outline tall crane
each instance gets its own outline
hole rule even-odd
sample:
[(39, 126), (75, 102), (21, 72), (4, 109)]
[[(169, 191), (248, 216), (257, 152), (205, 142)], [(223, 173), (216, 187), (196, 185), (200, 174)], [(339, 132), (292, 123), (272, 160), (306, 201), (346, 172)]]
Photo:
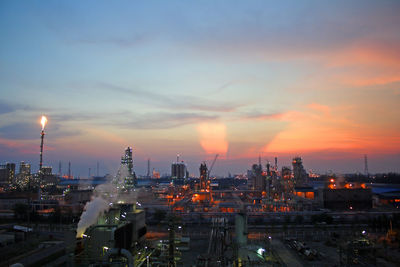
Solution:
[(219, 155), (220, 154), (216, 154), (214, 159), (211, 165), (209, 171), (208, 169), (207, 177), (207, 181), (210, 177), (210, 174), (218, 157)]

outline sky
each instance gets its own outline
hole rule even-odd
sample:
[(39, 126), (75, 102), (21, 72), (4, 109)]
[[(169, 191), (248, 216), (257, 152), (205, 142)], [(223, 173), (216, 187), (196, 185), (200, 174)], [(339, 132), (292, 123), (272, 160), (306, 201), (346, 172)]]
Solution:
[(393, 171), (400, 172), (400, 1), (151, 1), (6, 1), (0, 1), (0, 163), (28, 161), (36, 171), (39, 165), (40, 119), (43, 114), (48, 117), (45, 139), (44, 165), (51, 165), (57, 173), (59, 160), (65, 174), (70, 160), (74, 176), (87, 176), (90, 167), (93, 175), (98, 161), (100, 165), (100, 174), (115, 173), (124, 150), (128, 146), (133, 147), (135, 171), (138, 175), (147, 173), (147, 160), (151, 158), (151, 168), (167, 174), (178, 153), (187, 164), (191, 174), (198, 175), (201, 161), (211, 163), (216, 153), (220, 155), (212, 172), (217, 175), (244, 173), (260, 156), (263, 164), (277, 156), (279, 165), (289, 165), (293, 156), (302, 156), (305, 168), (321, 173), (332, 172), (364, 172), (364, 155), (368, 156), (368, 168), (371, 173)]

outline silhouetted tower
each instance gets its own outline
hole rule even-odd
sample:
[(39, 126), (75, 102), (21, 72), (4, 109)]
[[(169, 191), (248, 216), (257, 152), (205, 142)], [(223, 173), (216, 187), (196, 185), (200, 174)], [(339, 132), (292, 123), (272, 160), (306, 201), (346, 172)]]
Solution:
[(293, 171), (295, 184), (297, 186), (303, 186), (307, 185), (308, 181), (308, 176), (303, 166), (301, 157), (295, 157), (292, 162), (293, 167)]
[(128, 169), (129, 173), (129, 174), (133, 175), (133, 162), (132, 153), (132, 149), (131, 147), (127, 147), (125, 150), (124, 156), (121, 157), (121, 163), (122, 165), (126, 165)]
[(40, 174), (42, 172), (43, 158), (43, 153), (44, 137), (45, 135), (44, 128), (42, 128), (41, 135), (40, 153), (40, 157), (39, 170)]
[(270, 175), (270, 162), (268, 161), (266, 165), (267, 171), (267, 175)]
[(150, 157), (147, 162), (147, 178), (150, 178)]
[(279, 158), (275, 157), (275, 163), (274, 167), (275, 171), (278, 171), (278, 159)]
[(256, 190), (262, 191), (265, 190), (265, 178), (263, 175), (262, 166), (259, 164), (253, 164), (251, 173), (253, 182), (253, 189)]
[(171, 177), (180, 179), (187, 178), (188, 176), (187, 172), (187, 168), (186, 164), (182, 161), (180, 162), (173, 162), (171, 166)]
[(62, 174), (62, 164), (60, 160), (59, 163), (59, 167), (58, 174), (61, 178)]
[(364, 165), (365, 163), (364, 170), (365, 176), (369, 177), (368, 165), (368, 161), (366, 153), (364, 156)]
[(132, 149), (131, 147), (127, 147), (125, 150), (124, 156), (121, 157), (121, 165), (125, 165), (127, 167), (128, 171), (128, 177), (125, 177), (125, 186), (124, 184), (125, 189), (132, 189), (136, 183), (136, 176), (133, 170), (133, 164)]
[(71, 162), (69, 162), (68, 165), (68, 179), (71, 179)]
[(23, 161), (20, 162), (19, 170), (19, 174), (26, 176), (32, 175), (31, 174), (31, 165), (28, 163), (26, 163)]
[(88, 172), (88, 176), (90, 179), (91, 175), (91, 168), (89, 168)]
[(98, 177), (99, 175), (99, 162), (97, 160), (97, 172), (96, 173)]
[(208, 170), (207, 166), (205, 162), (203, 162), (200, 166), (200, 189), (203, 190), (203, 189), (205, 190), (207, 186), (207, 180)]

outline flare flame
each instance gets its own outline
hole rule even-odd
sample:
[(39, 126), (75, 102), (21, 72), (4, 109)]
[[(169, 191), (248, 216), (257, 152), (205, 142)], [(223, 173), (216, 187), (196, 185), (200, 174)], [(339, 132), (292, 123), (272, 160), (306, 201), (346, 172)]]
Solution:
[(44, 116), (43, 115), (41, 119), (42, 131), (43, 131), (47, 122), (47, 118)]

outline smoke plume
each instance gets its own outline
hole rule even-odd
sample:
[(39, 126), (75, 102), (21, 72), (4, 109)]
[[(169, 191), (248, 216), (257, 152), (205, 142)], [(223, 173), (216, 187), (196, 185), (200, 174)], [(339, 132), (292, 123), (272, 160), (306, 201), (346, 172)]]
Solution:
[(105, 212), (108, 211), (110, 206), (108, 202), (104, 199), (100, 197), (96, 197), (93, 199), (85, 205), (84, 210), (80, 218), (77, 229), (77, 237), (81, 237), (87, 228), (95, 223), (96, 223), (98, 217)]
[(93, 192), (93, 196), (92, 200), (85, 205), (84, 210), (80, 218), (77, 229), (77, 233), (76, 237), (81, 237), (88, 227), (89, 227), (97, 222), (98, 217), (108, 211), (113, 203), (123, 202), (124, 203), (136, 203), (136, 192), (130, 191), (124, 191), (123, 187), (125, 179), (129, 173), (126, 165), (121, 165), (120, 169), (114, 179), (105, 184), (98, 185)]

